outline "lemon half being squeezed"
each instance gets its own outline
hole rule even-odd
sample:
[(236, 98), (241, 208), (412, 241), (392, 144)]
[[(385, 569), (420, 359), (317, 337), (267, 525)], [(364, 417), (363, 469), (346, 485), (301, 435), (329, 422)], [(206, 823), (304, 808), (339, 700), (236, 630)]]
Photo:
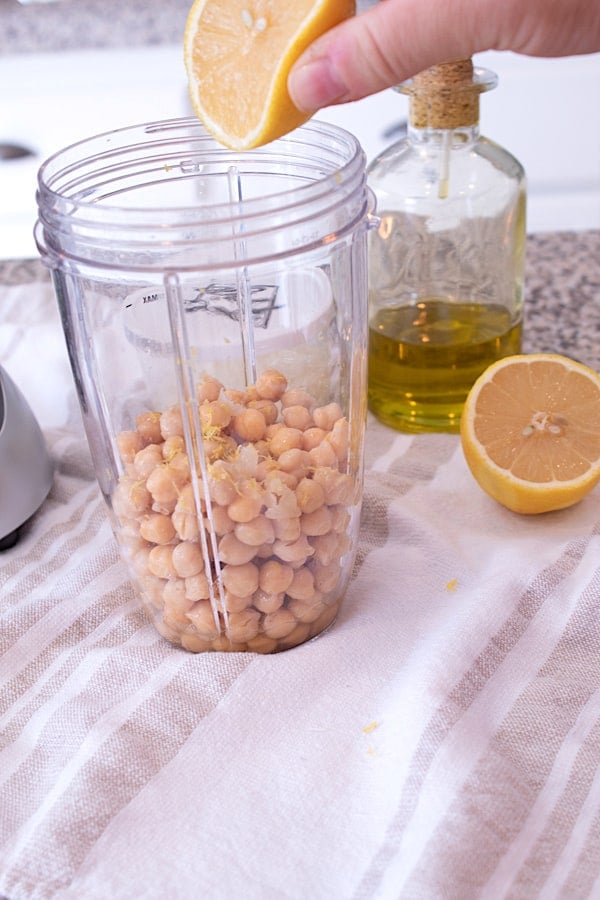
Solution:
[(295, 129), (311, 116), (294, 105), (287, 90), (287, 78), (292, 65), (316, 38), (355, 12), (355, 0), (294, 0), (290, 3), (279, 0), (195, 0), (187, 19), (184, 38), (184, 59), (193, 109), (208, 131), (222, 144), (232, 149), (244, 150), (265, 144)]

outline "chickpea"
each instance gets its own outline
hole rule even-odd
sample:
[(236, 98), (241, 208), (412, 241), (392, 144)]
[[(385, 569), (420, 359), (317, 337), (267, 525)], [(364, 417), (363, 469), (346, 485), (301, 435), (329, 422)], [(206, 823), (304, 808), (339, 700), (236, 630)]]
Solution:
[(317, 589), (325, 594), (333, 590), (338, 584), (341, 573), (339, 562), (331, 562), (328, 566), (314, 561), (313, 566), (314, 583)]
[(190, 577), (199, 574), (205, 570), (205, 563), (201, 547), (197, 542), (183, 541), (174, 547), (172, 557), (173, 565), (178, 575), (182, 578)]
[[(272, 470), (273, 462), (270, 458), (260, 458), (255, 470), (255, 477), (258, 483), (264, 483), (267, 478), (270, 471)], [(259, 453), (259, 457), (263, 456), (262, 455), (259, 448), (264, 442), (256, 442), (255, 447)]]
[(312, 467), (336, 467), (338, 462), (336, 452), (329, 442), (325, 438), (320, 444), (309, 451), (310, 460)]
[(200, 600), (195, 602), (191, 610), (187, 613), (187, 617), (194, 627), (199, 636), (204, 640), (212, 641), (219, 636), (221, 629), (219, 620), (215, 618), (210, 602), (207, 600)]
[(224, 389), (223, 393), (226, 398), (235, 406), (246, 406), (248, 399), (247, 393), (243, 390), (231, 389)]
[(180, 487), (189, 482), (191, 477), (191, 470), (187, 453), (183, 452), (176, 452), (171, 458), (168, 464), (169, 471), (174, 479)]
[(227, 634), (233, 642), (240, 643), (244, 643), (257, 636), (259, 628), (260, 614), (258, 610), (250, 608), (237, 612), (233, 612), (229, 615), (228, 620)]
[(243, 543), (255, 548), (267, 543), (272, 543), (275, 538), (275, 533), (272, 521), (263, 515), (260, 515), (248, 522), (240, 522), (235, 525), (235, 536)]
[(140, 523), (140, 533), (141, 537), (153, 544), (162, 545), (170, 544), (174, 539), (176, 535), (175, 529), (169, 516), (158, 513), (153, 513), (145, 516)]
[(253, 562), (248, 562), (240, 565), (227, 565), (223, 568), (222, 575), (223, 584), (226, 590), (230, 591), (237, 596), (249, 596), (257, 590), (259, 579), (259, 569)]
[(219, 541), (218, 548), (219, 558), (223, 564), (239, 567), (246, 563), (250, 563), (256, 553), (256, 548), (239, 540), (234, 533), (226, 533)]
[(207, 517), (206, 520), (207, 530), (214, 529), (215, 534), (221, 536), (229, 533), (234, 530), (235, 524), (229, 516), (226, 508), (222, 506), (214, 505), (211, 512), (211, 518)]
[(302, 533), (308, 536), (317, 536), (327, 534), (332, 528), (332, 514), (329, 507), (323, 505), (314, 511), (309, 513), (308, 512), (303, 514), (300, 521)]
[(182, 414), (179, 406), (172, 406), (163, 412), (160, 416), (160, 429), (162, 437), (165, 439), (173, 435), (184, 435)]
[(298, 623), (295, 628), (282, 639), (280, 643), (280, 649), (288, 649), (304, 642), (310, 637), (310, 624)]
[(285, 492), (285, 488), (289, 488), (293, 492), (298, 485), (298, 479), (293, 473), (284, 471), (279, 469), (275, 470), (272, 469), (264, 479), (264, 486), (266, 490), (271, 492), (277, 496), (282, 496)]
[(136, 428), (142, 439), (144, 444), (158, 444), (162, 442), (163, 438), (160, 425), (161, 413), (156, 411), (148, 411), (138, 415), (136, 419)]
[(219, 652), (245, 652), (247, 647), (246, 643), (236, 643), (224, 634), (222, 634), (212, 642), (212, 650)]
[(272, 542), (271, 542), (260, 545), (256, 549), (255, 559), (258, 561), (261, 559), (269, 559), (272, 555)]
[(208, 600), (210, 596), (210, 588), (208, 580), (205, 573), (199, 573), (199, 574), (185, 578), (185, 594), (187, 598), (193, 601)]
[(260, 410), (254, 409), (247, 409), (234, 417), (233, 422), (233, 429), (242, 441), (256, 442), (263, 439), (267, 427), (265, 418)]
[(239, 612), (248, 608), (249, 604), (249, 597), (239, 597), (228, 591), (223, 591), (224, 606), (228, 613)]
[(176, 455), (185, 452), (185, 441), (182, 435), (172, 435), (165, 440), (161, 447), (162, 455), (163, 458), (168, 461), (172, 460)]
[(191, 608), (192, 602), (186, 597), (185, 588), (185, 581), (181, 578), (173, 578), (162, 585), (162, 594), (165, 607), (169, 605), (174, 607), (178, 606), (185, 607), (186, 610)]
[(167, 579), (176, 577), (177, 573), (173, 565), (172, 558), (172, 547), (168, 545), (156, 545), (150, 549), (148, 556), (148, 568), (149, 572), (159, 578)]
[(256, 380), (255, 388), (259, 398), (275, 401), (279, 400), (284, 392), (287, 390), (287, 381), (283, 374), (274, 369), (265, 369)]
[(289, 389), (284, 392), (281, 397), (281, 403), (282, 409), (294, 406), (302, 406), (310, 410), (314, 405), (315, 401), (313, 396), (306, 391), (301, 389)]
[(198, 401), (200, 404), (206, 401), (215, 401), (219, 399), (223, 386), (217, 379), (209, 375), (204, 375), (202, 380), (198, 385), (196, 389), (196, 394)]
[(194, 495), (194, 487), (190, 484), (186, 484), (181, 488), (171, 519), (179, 537), (184, 541), (191, 541), (198, 537), (200, 527), (198, 521), (198, 515), (196, 511), (196, 501)]
[(200, 525), (197, 516), (186, 513), (178, 512), (176, 508), (171, 516), (171, 520), (175, 529), (178, 538), (183, 541), (196, 541), (200, 535)]
[(235, 522), (249, 522), (258, 516), (263, 506), (263, 500), (258, 490), (251, 492), (250, 490), (245, 494), (238, 496), (231, 502), (227, 508), (228, 513), (231, 519)]
[(163, 618), (164, 622), (173, 627), (186, 628), (189, 624), (187, 614), (193, 606), (193, 602), (185, 597), (185, 582), (181, 579), (174, 579), (166, 582), (163, 591), (164, 604)]
[(211, 465), (209, 470), (208, 489), (211, 500), (223, 506), (227, 506), (238, 496), (236, 486), (227, 463), (221, 460), (217, 460)]
[(313, 480), (322, 486), (325, 492), (325, 501), (330, 505), (335, 505), (342, 501), (354, 488), (354, 484), (351, 477), (339, 472), (330, 466), (318, 466), (313, 473)]
[(310, 546), (305, 535), (301, 535), (297, 540), (291, 543), (287, 543), (280, 540), (275, 541), (273, 547), (274, 554), (282, 561), (292, 563), (301, 563), (314, 553), (314, 549)]
[(161, 445), (153, 444), (149, 444), (138, 452), (135, 457), (133, 463), (135, 471), (138, 477), (142, 479), (147, 479), (151, 473), (157, 466), (162, 464), (163, 460)]
[(309, 478), (303, 478), (299, 483), (296, 489), (296, 495), (298, 506), (303, 514), (312, 513), (324, 505), (325, 499), (325, 492), (322, 485)]
[(283, 409), (282, 414), (283, 420), (286, 426), (303, 431), (315, 425), (309, 410), (305, 406), (299, 405), (292, 405)]
[(296, 479), (296, 483), (307, 475), (310, 469), (310, 458), (308, 452), (302, 450), (297, 448), (287, 450), (280, 454), (278, 461), (280, 469), (280, 475), (284, 473), (294, 475)]
[(349, 435), (348, 428), (348, 422), (346, 418), (340, 418), (334, 425), (328, 438), (329, 441), (336, 453), (337, 458), (339, 462), (343, 462), (347, 459)]
[(290, 633), (296, 626), (297, 622), (290, 610), (284, 607), (265, 615), (262, 624), (262, 631), (269, 637), (276, 639), (281, 639)]
[(189, 484), (182, 488), (171, 517), (173, 524), (179, 538), (184, 541), (191, 541), (198, 538), (200, 527), (196, 510), (195, 502), (192, 485)]
[(353, 505), (356, 501), (356, 482), (350, 474), (336, 472), (329, 478), (329, 482), (325, 488), (326, 491), (327, 501), (330, 505)]
[(149, 570), (149, 560), (150, 546), (146, 545), (133, 554), (131, 561), (132, 569), (137, 575), (142, 576), (146, 574)]
[(136, 431), (124, 431), (117, 435), (116, 442), (121, 460), (125, 463), (132, 463), (137, 452), (141, 450), (144, 445), (141, 435)]
[(164, 464), (156, 467), (149, 475), (146, 484), (147, 489), (151, 492), (153, 502), (166, 511), (173, 512), (175, 508), (179, 495), (181, 487), (183, 487), (183, 480), (179, 474), (171, 468), (170, 464)]
[(271, 401), (263, 399), (259, 400), (253, 400), (248, 403), (248, 409), (260, 411), (264, 419), (267, 426), (274, 424), (278, 418), (278, 413), (277, 406)]
[(320, 592), (315, 592), (310, 600), (291, 600), (288, 607), (298, 622), (307, 623), (314, 622), (319, 616), (323, 610), (324, 606)]
[(271, 454), (276, 457), (280, 457), (285, 451), (301, 447), (302, 433), (299, 429), (282, 426), (271, 438), (269, 446)]
[(187, 483), (182, 486), (179, 492), (176, 508), (178, 512), (183, 512), (196, 515), (197, 510), (193, 483)]
[(152, 498), (145, 485), (140, 481), (132, 481), (128, 478), (124, 478), (116, 487), (115, 491), (112, 498), (112, 504), (115, 514), (120, 518), (134, 518), (147, 511), (150, 507)]
[(259, 589), (253, 596), (253, 606), (262, 613), (271, 613), (278, 609), (283, 605), (284, 597), (284, 593), (274, 593), (270, 594)]
[(312, 572), (307, 568), (301, 568), (294, 572), (293, 580), (287, 589), (288, 596), (297, 600), (307, 601), (314, 595), (315, 591), (314, 577)]
[(197, 653), (204, 652), (212, 650), (212, 642), (203, 639), (192, 632), (183, 631), (180, 635), (182, 647), (190, 652)]
[(320, 445), (326, 437), (327, 432), (320, 428), (312, 427), (307, 429), (303, 432), (301, 445), (302, 449), (309, 451)]
[(277, 648), (278, 641), (263, 634), (259, 634), (247, 642), (247, 649), (252, 652), (263, 654), (267, 654), (271, 653)]
[(326, 565), (340, 558), (343, 552), (340, 547), (340, 535), (331, 530), (329, 533), (311, 538), (311, 543), (314, 548), (314, 559), (323, 564)]
[(272, 595), (285, 593), (292, 582), (294, 578), (294, 571), (287, 565), (276, 560), (269, 560), (262, 565), (260, 569), (259, 584), (261, 590), (266, 594)]
[(234, 457), (237, 449), (237, 445), (234, 439), (227, 435), (222, 433), (217, 430), (214, 435), (203, 435), (202, 442), (202, 447), (204, 455), (209, 463), (213, 463), (218, 460), (226, 460)]
[(277, 421), (267, 426), (265, 432), (265, 441), (270, 442), (275, 435), (279, 431), (286, 426), (281, 422)]
[(313, 409), (313, 418), (316, 426), (321, 428), (330, 432), (334, 425), (343, 415), (342, 409), (339, 404), (334, 401), (324, 406)]
[(284, 519), (274, 519), (274, 530), (276, 539), (288, 543), (294, 542), (299, 539), (302, 533), (301, 526), (301, 522), (299, 517)]
[(335, 619), (339, 610), (339, 604), (336, 603), (325, 607), (320, 615), (312, 624), (310, 630), (310, 636), (315, 636), (325, 630)]
[(217, 400), (213, 401), (205, 401), (199, 406), (198, 410), (201, 426), (203, 430), (217, 429), (221, 430), (227, 427), (231, 420), (231, 409), (226, 403)]
[(350, 522), (350, 515), (347, 509), (342, 506), (332, 506), (330, 508), (332, 516), (331, 524), (333, 532), (342, 533), (347, 532)]

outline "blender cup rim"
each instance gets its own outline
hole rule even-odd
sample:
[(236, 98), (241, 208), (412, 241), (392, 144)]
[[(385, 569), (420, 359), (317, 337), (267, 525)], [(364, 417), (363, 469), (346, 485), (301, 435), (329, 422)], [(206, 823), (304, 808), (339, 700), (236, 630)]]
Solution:
[(314, 120), (266, 146), (243, 152), (223, 148), (194, 116), (136, 125), (97, 135), (63, 148), (45, 161), (38, 171), (38, 218), (33, 232), (42, 260), (51, 267), (69, 268), (73, 263), (135, 271), (182, 270), (237, 264), (242, 257), (248, 263), (284, 255), (296, 255), (342, 239), (369, 213), (364, 151), (355, 136), (336, 125)]
[[(98, 168), (89, 169), (90, 162), (97, 164), (119, 154), (130, 153), (136, 149), (165, 147), (174, 149), (181, 140), (191, 137), (200, 144), (197, 150), (189, 156), (200, 164), (220, 163), (225, 167), (228, 158), (245, 163), (274, 159), (284, 164), (292, 159), (289, 149), (294, 143), (312, 153), (319, 149), (317, 144), (302, 140), (304, 135), (321, 135), (337, 143), (328, 150), (337, 152), (337, 159), (332, 159), (329, 170), (297, 186), (268, 193), (261, 197), (191, 205), (177, 204), (168, 207), (170, 212), (199, 215), (203, 221), (217, 224), (243, 216), (245, 222), (269, 212), (268, 206), (279, 210), (283, 199), (286, 211), (296, 208), (342, 187), (347, 181), (352, 183), (364, 171), (365, 155), (357, 137), (339, 126), (319, 120), (308, 121), (290, 134), (267, 145), (242, 152), (231, 150), (219, 144), (205, 129), (199, 119), (192, 117), (143, 123), (93, 135), (63, 147), (44, 160), (38, 170), (36, 195), (41, 218), (42, 207), (60, 208), (61, 212), (68, 214), (74, 210), (88, 214), (92, 220), (99, 218), (106, 224), (112, 214), (130, 218), (129, 227), (136, 227), (135, 217), (143, 216), (142, 228), (153, 213), (160, 214), (166, 210), (163, 205), (121, 205), (104, 201), (104, 196), (97, 197), (89, 179), (98, 173)], [(85, 166), (86, 174), (81, 187), (75, 192), (73, 180), (68, 182), (68, 193), (55, 188), (57, 180), (81, 172)], [(101, 141), (107, 142), (105, 148), (91, 156), (80, 155), (68, 165), (51, 170), (68, 159), (68, 154), (81, 153)], [(147, 136), (162, 135), (183, 128), (198, 130), (198, 134), (180, 133), (178, 137), (161, 141), (143, 140)], [(114, 144), (118, 136), (138, 135), (138, 142), (120, 146)], [(313, 160), (305, 154), (301, 161), (314, 173)], [(139, 157), (120, 164), (125, 170), (139, 161)], [(119, 167), (106, 170), (107, 176), (116, 172)], [(325, 160), (321, 158), (320, 163), (325, 167)]]

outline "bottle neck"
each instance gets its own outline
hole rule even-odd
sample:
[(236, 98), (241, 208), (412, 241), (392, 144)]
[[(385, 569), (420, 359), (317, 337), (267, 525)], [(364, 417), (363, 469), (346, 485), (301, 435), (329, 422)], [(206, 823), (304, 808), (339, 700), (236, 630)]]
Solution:
[(469, 125), (462, 125), (452, 128), (417, 127), (409, 121), (407, 128), (407, 136), (409, 141), (417, 147), (423, 147), (433, 151), (437, 149), (455, 151), (469, 148), (478, 141), (480, 134), (479, 122)]
[[(399, 85), (397, 89), (410, 98), (409, 113), (409, 135), (418, 143), (434, 143), (442, 141), (440, 135), (448, 132), (452, 133), (451, 143), (457, 147), (471, 144), (479, 138), (479, 100), (482, 93), (495, 87), (497, 80), (494, 74), (484, 69), (475, 69), (471, 59), (467, 58), (431, 67)], [(443, 142), (449, 143), (447, 136)]]

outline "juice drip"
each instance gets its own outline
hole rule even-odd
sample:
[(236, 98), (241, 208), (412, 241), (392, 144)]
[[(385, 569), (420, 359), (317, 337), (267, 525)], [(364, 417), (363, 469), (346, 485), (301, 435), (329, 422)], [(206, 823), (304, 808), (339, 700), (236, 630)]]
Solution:
[(471, 302), (452, 302), (436, 297), (428, 297), (414, 304), (382, 308), (372, 316), (369, 332), (369, 407), (378, 419), (398, 430), (410, 432), (458, 432), (463, 404), (470, 388), (478, 376), (497, 359), (520, 352), (522, 327), (503, 306)]

